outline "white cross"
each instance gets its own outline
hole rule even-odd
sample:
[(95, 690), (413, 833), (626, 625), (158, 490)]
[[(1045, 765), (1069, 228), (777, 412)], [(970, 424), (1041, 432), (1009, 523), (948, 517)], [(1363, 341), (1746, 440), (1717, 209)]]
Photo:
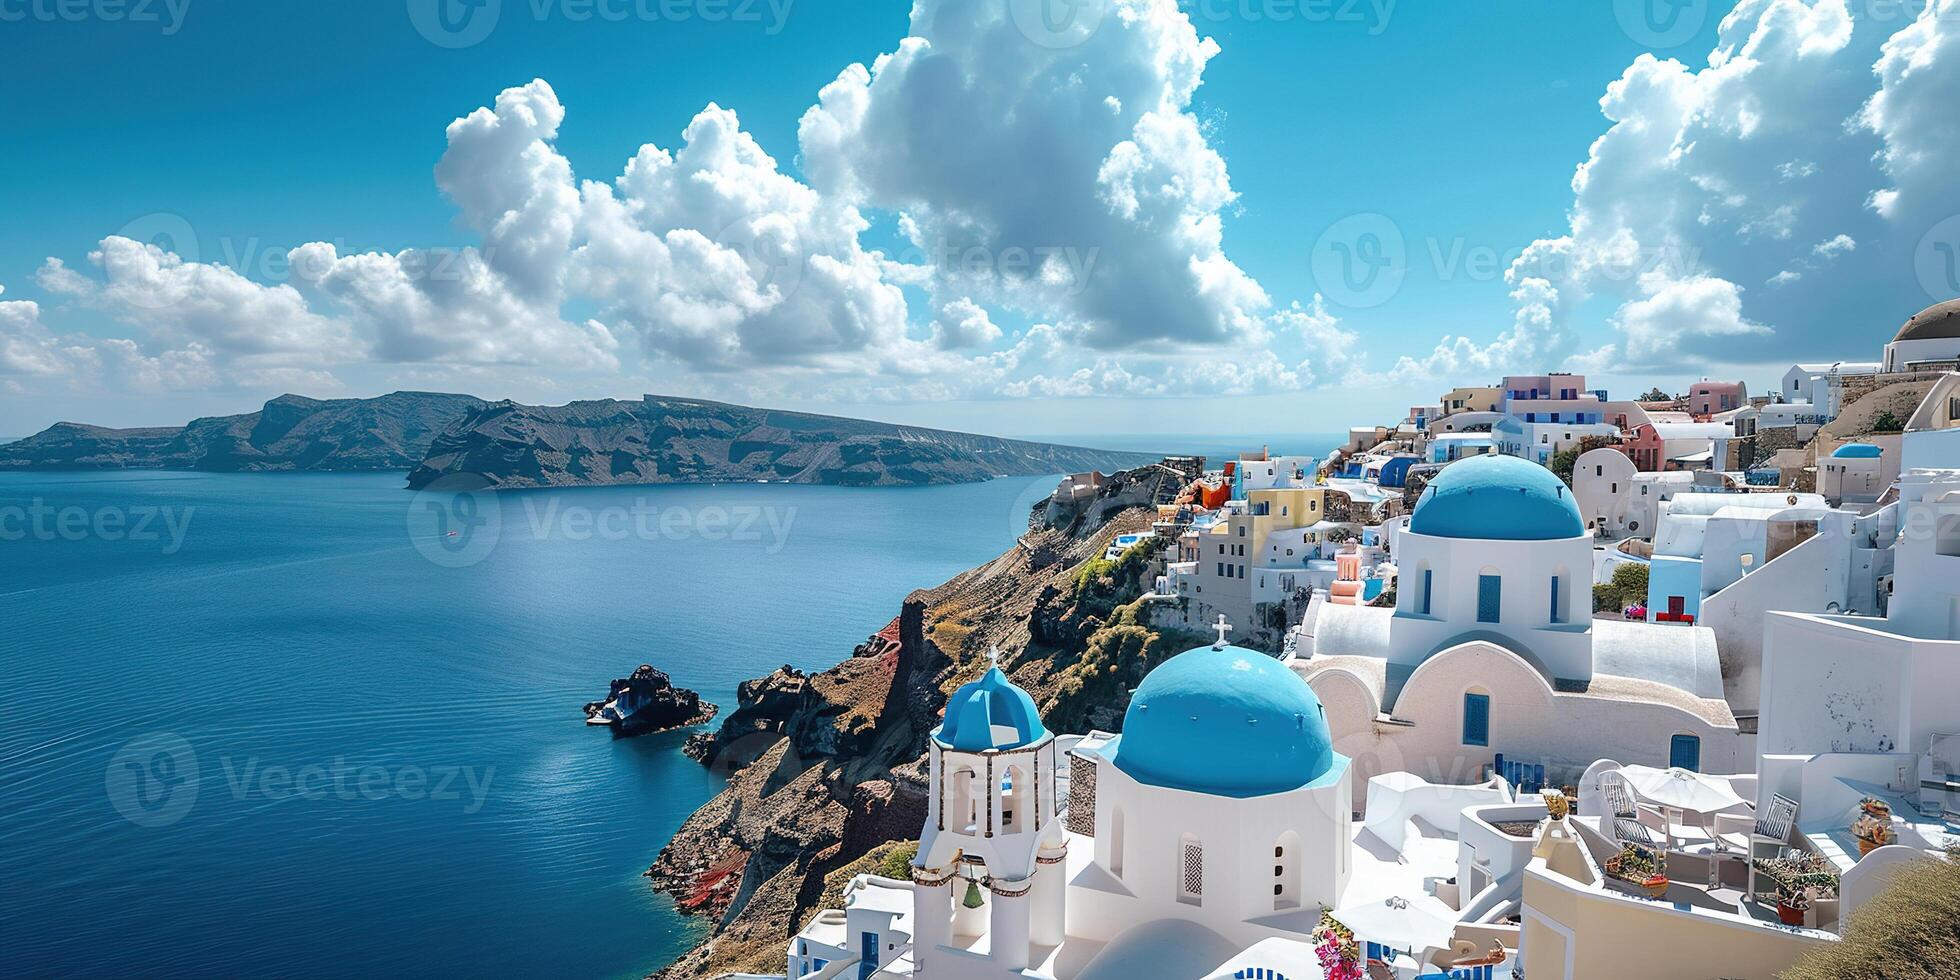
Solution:
[(1228, 623), (1222, 613), (1217, 616), (1217, 621), (1213, 628), (1219, 634), (1213, 649), (1223, 649), (1226, 645), (1226, 634), (1234, 629)]
[(999, 658), (1000, 652), (997, 645), (991, 645), (989, 652), (990, 668), (998, 668)]

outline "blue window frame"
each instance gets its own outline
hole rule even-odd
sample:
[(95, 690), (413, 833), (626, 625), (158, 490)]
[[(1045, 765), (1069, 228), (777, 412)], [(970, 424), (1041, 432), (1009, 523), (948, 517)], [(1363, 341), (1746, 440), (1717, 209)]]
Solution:
[(1432, 610), (1433, 590), (1433, 569), (1423, 568), (1420, 614), (1430, 615)]
[(1501, 578), (1497, 575), (1484, 574), (1479, 576), (1478, 605), (1478, 622), (1487, 623), (1499, 623), (1501, 614)]
[(1698, 736), (1682, 734), (1672, 736), (1670, 750), (1670, 766), (1696, 771), (1699, 771), (1700, 747), (1700, 740)]
[(1462, 738), (1463, 744), (1471, 746), (1489, 746), (1489, 696), (1480, 694), (1467, 694), (1464, 696), (1463, 731)]
[(1550, 614), (1549, 621), (1553, 623), (1561, 623), (1560, 604), (1560, 579), (1555, 574), (1550, 581)]
[(880, 958), (880, 935), (874, 932), (866, 932), (861, 935), (861, 948), (859, 976), (861, 980), (867, 980), (878, 971)]

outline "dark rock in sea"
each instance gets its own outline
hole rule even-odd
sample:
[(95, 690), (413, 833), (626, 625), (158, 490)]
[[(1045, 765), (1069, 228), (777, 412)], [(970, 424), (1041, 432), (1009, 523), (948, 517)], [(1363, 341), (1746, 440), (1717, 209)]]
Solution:
[(437, 434), (487, 403), (472, 396), (421, 392), (399, 392), (374, 398), (320, 400), (287, 394), (267, 402), (260, 411), (242, 415), (197, 419), (182, 427), (117, 429), (63, 422), (25, 439), (0, 445), (0, 470), (41, 469), (161, 469), (241, 472), (406, 470), (422, 459)]
[(752, 408), (700, 400), (649, 395), (639, 402), (600, 400), (544, 408), (503, 401), (485, 407), (433, 441), (427, 458), (409, 475), (409, 488), (417, 490), (451, 474), (478, 474), (495, 488), (667, 483), (766, 482), (860, 486), (920, 485), (977, 482), (1000, 476), (1033, 475), (1142, 465), (1155, 459), (1145, 454), (1080, 448), (826, 416)]
[(586, 704), (587, 724), (608, 726), (616, 737), (627, 737), (664, 732), (705, 723), (713, 719), (719, 709), (716, 705), (701, 700), (696, 692), (674, 686), (667, 674), (648, 665), (641, 665), (629, 677), (612, 681), (607, 699)]

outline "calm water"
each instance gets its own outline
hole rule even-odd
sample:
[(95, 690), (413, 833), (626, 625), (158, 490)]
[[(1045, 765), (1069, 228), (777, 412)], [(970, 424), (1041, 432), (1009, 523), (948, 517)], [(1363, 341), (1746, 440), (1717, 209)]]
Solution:
[(473, 972), (490, 975), (642, 976), (693, 944), (695, 931), (640, 876), (674, 829), (717, 788), (715, 778), (677, 752), (684, 734), (618, 741), (582, 724), (581, 706), (638, 663), (650, 662), (729, 709), (736, 683), (785, 663), (822, 669), (889, 620), (908, 591), (939, 582), (1004, 550), (1053, 477), (944, 488), (873, 490), (770, 486), (627, 488), (504, 494), (472, 514), (469, 499), (407, 494), (398, 476), (249, 476), (143, 473), (0, 476), (0, 974), (327, 975)]

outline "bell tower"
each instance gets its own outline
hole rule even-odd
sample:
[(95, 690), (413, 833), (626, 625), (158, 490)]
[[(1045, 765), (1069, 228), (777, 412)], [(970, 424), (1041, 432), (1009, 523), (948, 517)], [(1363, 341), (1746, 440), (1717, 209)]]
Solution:
[(1061, 801), (1056, 799), (1058, 755), (1054, 738), (1042, 724), (1032, 699), (999, 669), (995, 650), (985, 675), (959, 689), (948, 702), (943, 723), (932, 733), (928, 748), (930, 795), (927, 819), (913, 868), (915, 915), (914, 962), (922, 966), (955, 936), (989, 936), (988, 953), (1001, 968), (1018, 971), (1029, 966), (1031, 944), (1058, 945), (1062, 938), (1065, 895), (1062, 866), (1067, 838), (1056, 816)]

